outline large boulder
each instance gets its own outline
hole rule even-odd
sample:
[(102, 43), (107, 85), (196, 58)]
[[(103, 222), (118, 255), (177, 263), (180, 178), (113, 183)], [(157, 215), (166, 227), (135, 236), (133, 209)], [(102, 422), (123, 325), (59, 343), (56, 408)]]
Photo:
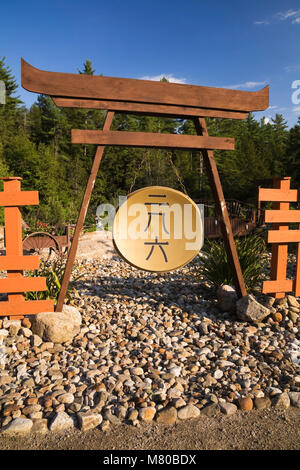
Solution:
[(222, 285), (217, 289), (218, 307), (221, 311), (226, 312), (231, 312), (235, 311), (236, 307), (237, 296), (236, 292), (234, 288), (228, 285)]
[(239, 299), (236, 303), (236, 313), (237, 317), (241, 320), (250, 322), (259, 323), (272, 312), (266, 307), (265, 307), (258, 302), (256, 300), (251, 294), (247, 294), (247, 295)]
[(80, 331), (81, 320), (81, 316), (78, 310), (74, 307), (65, 305), (62, 312), (43, 312), (35, 315), (32, 321), (32, 332), (37, 335), (45, 341), (56, 343), (62, 343), (71, 341), (76, 334)]

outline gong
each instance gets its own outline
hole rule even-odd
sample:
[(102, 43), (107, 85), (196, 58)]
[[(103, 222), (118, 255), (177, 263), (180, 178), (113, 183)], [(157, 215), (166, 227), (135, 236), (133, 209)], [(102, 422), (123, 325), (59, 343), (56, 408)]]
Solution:
[(183, 266), (190, 262), (199, 252), (203, 244), (203, 219), (198, 207), (192, 199), (180, 191), (168, 187), (158, 186), (152, 186), (137, 190), (129, 194), (126, 199), (119, 207), (114, 218), (113, 229), (113, 242), (116, 250), (128, 263), (142, 270), (154, 272), (167, 272)]

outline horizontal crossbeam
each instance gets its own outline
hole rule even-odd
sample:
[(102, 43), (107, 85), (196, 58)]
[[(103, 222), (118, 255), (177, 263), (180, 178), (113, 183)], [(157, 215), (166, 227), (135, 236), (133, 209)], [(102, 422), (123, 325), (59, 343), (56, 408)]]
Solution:
[(276, 280), (264, 281), (263, 284), (262, 292), (266, 294), (269, 293), (275, 293), (292, 292), (293, 290), (294, 281), (292, 280), (284, 279), (286, 280)]
[(291, 243), (296, 242), (300, 243), (300, 230), (270, 230), (272, 231), (268, 231), (268, 243)]
[(14, 256), (10, 255), (12, 256), (0, 256), (0, 270), (26, 270), (39, 269), (40, 264), (40, 260), (38, 256), (20, 256), (16, 255)]
[(211, 87), (133, 79), (128, 79), (112, 77), (94, 76), (83, 74), (77, 74), (50, 72), (36, 69), (21, 58), (21, 77), (22, 87), (32, 92), (46, 94), (55, 97), (68, 97), (72, 98), (126, 101), (145, 103), (165, 104), (237, 111), (260, 111), (266, 109), (269, 105), (269, 87), (253, 92)]
[(14, 302), (8, 301), (4, 301), (0, 302), (0, 316), (17, 315), (27, 315), (36, 314), (42, 312), (53, 312), (53, 300), (31, 300), (33, 301)]
[(31, 277), (25, 278), (18, 277), (20, 278), (10, 278), (0, 279), (0, 293), (18, 293), (32, 291), (42, 291), (46, 290), (46, 278), (42, 277)]
[(38, 205), (39, 203), (39, 199), (38, 192), (36, 191), (27, 191), (13, 192), (3, 191), (1, 192), (0, 193), (0, 206), (13, 207), (17, 206), (32, 205)]
[(298, 190), (289, 190), (285, 191), (280, 189), (266, 188), (259, 188), (259, 201), (283, 202), (297, 202), (299, 199), (299, 194)]
[(116, 131), (105, 131), (83, 130), (72, 130), (72, 143), (77, 144), (91, 144), (104, 145), (121, 146), (144, 147), (153, 148), (157, 147), (161, 148), (184, 149), (211, 149), (234, 150), (234, 138), (228, 138), (203, 136), (168, 134)]
[(300, 223), (300, 210), (266, 210), (265, 213), (265, 222), (268, 223)]
[(85, 109), (99, 109), (138, 115), (157, 116), (157, 115), (169, 117), (193, 118), (201, 116), (204, 117), (209, 117), (235, 119), (245, 120), (249, 114), (246, 112), (237, 112), (221, 110), (202, 108), (168, 105), (117, 101), (111, 101), (65, 98), (53, 97), (53, 102), (59, 107), (71, 107)]

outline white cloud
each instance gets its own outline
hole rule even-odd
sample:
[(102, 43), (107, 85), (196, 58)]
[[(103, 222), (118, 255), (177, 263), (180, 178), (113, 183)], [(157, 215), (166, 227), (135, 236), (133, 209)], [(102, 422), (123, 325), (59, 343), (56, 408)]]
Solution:
[(173, 76), (173, 74), (159, 74), (161, 75), (151, 76), (145, 76), (141, 77), (141, 79), (146, 80), (156, 81), (160, 81), (162, 78), (166, 78), (169, 82), (174, 83), (184, 84), (186, 83), (186, 79), (184, 78), (178, 78)]
[(298, 113), (296, 114), (300, 114), (300, 106), (296, 106), (293, 108), (293, 112)]
[(296, 10), (293, 10), (291, 9), (284, 12), (281, 12), (277, 13), (277, 16), (283, 21), (290, 18), (300, 17), (300, 9)]
[(270, 105), (268, 109), (267, 107), (267, 110), (276, 109), (279, 107), (276, 105), (272, 105), (271, 107)]
[(255, 21), (254, 24), (259, 25), (265, 25), (270, 24), (269, 21)]
[(234, 89), (245, 88), (254, 88), (260, 86), (266, 85), (267, 81), (259, 82), (249, 81), (247, 82), (246, 82), (239, 84), (227, 86), (224, 87), (227, 88)]
[(257, 21), (254, 22), (254, 24), (259, 25), (265, 25), (276, 22), (281, 21), (292, 20), (290, 21), (294, 24), (300, 24), (300, 9), (296, 10), (290, 9), (289, 10), (282, 12), (278, 12), (272, 16), (269, 20)]
[(270, 123), (271, 119), (271, 117), (264, 117), (264, 124), (266, 124)]

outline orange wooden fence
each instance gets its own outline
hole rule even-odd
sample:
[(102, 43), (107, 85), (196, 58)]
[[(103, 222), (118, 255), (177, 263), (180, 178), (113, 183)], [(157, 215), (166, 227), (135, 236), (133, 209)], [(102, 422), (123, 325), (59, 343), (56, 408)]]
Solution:
[[(286, 177), (282, 179), (274, 179), (273, 188), (259, 188), (259, 201), (268, 201), (273, 202), (272, 206), (272, 210), (265, 210), (265, 223), (272, 223), (272, 230), (268, 231), (268, 243), (272, 243), (271, 276), (271, 281), (263, 281), (263, 293), (274, 293), (276, 298), (281, 298), (285, 296), (285, 292), (294, 292), (296, 297), (300, 296), (300, 229), (299, 231), (300, 217), (299, 203), (300, 201), (300, 190), (290, 189), (290, 177)], [(288, 243), (297, 242), (296, 274), (294, 280), (287, 279)], [(290, 202), (298, 203), (298, 210), (290, 210)], [(288, 229), (291, 223), (297, 223), (297, 229)]]
[(5, 244), (6, 254), (0, 257), (0, 270), (7, 270), (7, 277), (0, 280), (0, 293), (8, 293), (8, 301), (0, 301), (0, 316), (8, 316), (19, 319), (26, 315), (30, 315), (45, 311), (54, 311), (54, 304), (52, 300), (34, 300), (26, 301), (23, 293), (30, 291), (42, 291), (46, 290), (46, 279), (42, 277), (23, 277), (23, 270), (39, 269), (39, 256), (23, 256), (22, 237), (22, 222), (20, 210), (18, 206), (31, 205), (37, 205), (39, 202), (37, 191), (21, 191), (21, 182), (22, 178), (14, 177), (0, 178), (4, 183), (4, 191), (0, 192), (0, 206), (4, 206), (5, 238)]

